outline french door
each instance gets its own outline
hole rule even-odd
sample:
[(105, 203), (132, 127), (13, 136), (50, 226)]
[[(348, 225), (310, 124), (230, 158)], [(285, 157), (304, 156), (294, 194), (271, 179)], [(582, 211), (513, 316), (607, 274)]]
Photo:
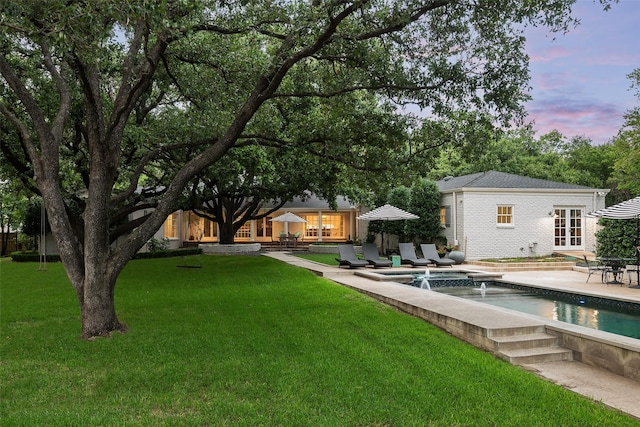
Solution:
[(554, 208), (554, 249), (573, 250), (584, 250), (584, 220), (583, 209), (579, 208)]

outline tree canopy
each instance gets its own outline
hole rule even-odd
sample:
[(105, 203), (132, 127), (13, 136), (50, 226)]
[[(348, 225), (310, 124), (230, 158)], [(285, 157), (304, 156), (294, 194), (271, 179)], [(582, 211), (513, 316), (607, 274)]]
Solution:
[[(345, 102), (349, 94), (373, 93), (379, 106), (394, 113), (398, 104), (412, 103), (442, 118), (462, 113), (504, 123), (522, 116), (528, 77), (528, 59), (524, 51), (524, 25), (543, 25), (563, 31), (575, 22), (569, 15), (574, 0), (503, 0), (491, 2), (463, 2), (451, 0), (288, 2), (256, 1), (251, 2), (192, 0), (145, 2), (125, 2), (112, 0), (52, 1), (42, 2), (3, 2), (0, 14), (0, 103), (3, 152), (25, 184), (42, 196), (61, 257), (81, 307), (83, 336), (89, 338), (127, 329), (116, 317), (113, 299), (117, 275), (140, 247), (149, 239), (176, 206), (184, 188), (192, 178), (220, 160), (233, 147), (266, 143), (285, 152), (293, 147), (324, 154), (328, 165), (334, 156), (349, 152), (356, 158), (369, 147), (368, 139), (342, 138), (351, 131), (336, 117), (328, 124), (329, 138), (310, 120), (308, 103), (320, 100), (344, 117), (356, 113), (360, 103)], [(386, 142), (398, 147), (387, 152), (409, 155), (405, 145), (390, 137)], [(130, 222), (131, 211), (154, 207), (150, 214)], [(162, 168), (163, 159), (177, 160), (176, 168)], [(416, 141), (418, 151), (432, 146), (429, 141)], [(123, 236), (117, 247), (111, 245), (117, 236)]]

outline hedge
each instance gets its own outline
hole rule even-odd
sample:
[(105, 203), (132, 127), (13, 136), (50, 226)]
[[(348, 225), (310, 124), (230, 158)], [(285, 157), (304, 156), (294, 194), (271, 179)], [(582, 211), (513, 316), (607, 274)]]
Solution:
[[(14, 262), (40, 262), (40, 254), (36, 252), (23, 252), (17, 251), (10, 254), (11, 257)], [(59, 262), (60, 260), (59, 255), (55, 255), (46, 255), (46, 262)]]
[(151, 252), (140, 252), (135, 255), (133, 259), (165, 258), (182, 256), (197, 255), (202, 254), (202, 248), (182, 248), (180, 249), (176, 249), (160, 250)]
[[(179, 249), (164, 250), (152, 252), (143, 252), (137, 253), (134, 257), (134, 259), (164, 258), (194, 255), (198, 255), (202, 253), (202, 249), (198, 248), (185, 248)], [(9, 254), (14, 262), (40, 262), (40, 255), (35, 252), (18, 252), (20, 251)], [(60, 262), (60, 259), (59, 255), (46, 255), (46, 262)]]

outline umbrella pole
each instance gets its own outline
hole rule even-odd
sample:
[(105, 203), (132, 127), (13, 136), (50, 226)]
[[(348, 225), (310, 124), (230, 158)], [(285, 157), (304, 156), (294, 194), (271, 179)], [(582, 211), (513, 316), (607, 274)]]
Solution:
[[(636, 239), (635, 243), (636, 251), (636, 282), (638, 287), (640, 288), (640, 214), (636, 218)], [(631, 281), (631, 278), (628, 279)]]

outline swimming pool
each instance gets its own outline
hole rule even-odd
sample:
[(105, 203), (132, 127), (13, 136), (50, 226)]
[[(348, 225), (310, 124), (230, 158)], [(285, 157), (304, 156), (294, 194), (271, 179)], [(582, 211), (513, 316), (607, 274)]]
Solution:
[(628, 337), (640, 339), (640, 304), (618, 302), (611, 300), (605, 301), (601, 298), (594, 298), (554, 291), (553, 295), (541, 295), (541, 291), (534, 288), (517, 289), (492, 282), (485, 284), (485, 289), (481, 289), (480, 285), (476, 284), (472, 286), (435, 286), (431, 288), (433, 292), (438, 292), (542, 317)]
[[(476, 300), (480, 302), (550, 319), (632, 338), (640, 339), (640, 303), (615, 300), (599, 296), (584, 295), (511, 283), (502, 280), (502, 274), (465, 270), (429, 271), (429, 286), (432, 291), (443, 293), (462, 298)], [(425, 287), (422, 281), (427, 271), (406, 270), (402, 271), (369, 271), (355, 271), (356, 275), (379, 281), (392, 281), (416, 287)], [(480, 292), (480, 285), (484, 282), (487, 288), (484, 293)]]

